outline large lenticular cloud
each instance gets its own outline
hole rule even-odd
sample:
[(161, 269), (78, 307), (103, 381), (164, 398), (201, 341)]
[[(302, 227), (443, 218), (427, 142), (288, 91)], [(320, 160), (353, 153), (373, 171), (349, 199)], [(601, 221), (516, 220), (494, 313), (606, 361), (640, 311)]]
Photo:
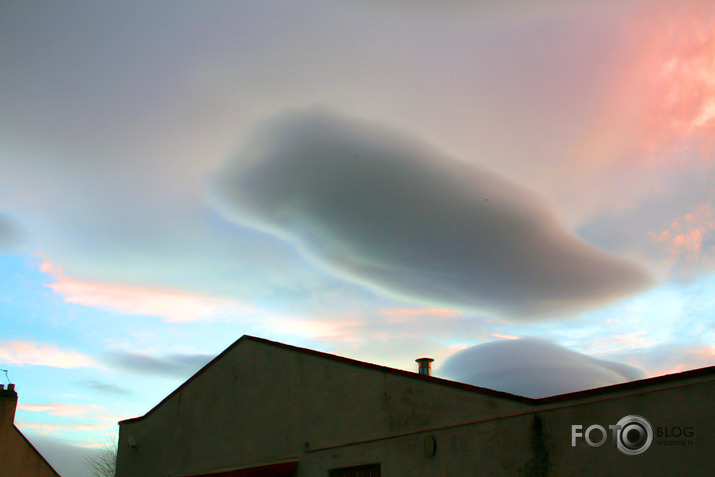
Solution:
[(585, 243), (569, 232), (541, 200), (522, 188), (488, 172), (452, 159), (415, 139), (399, 134), (379, 124), (348, 119), (325, 111), (315, 110), (289, 114), (269, 124), (255, 142), (220, 174), (215, 192), (222, 209), (235, 221), (282, 237), (296, 244), (306, 256), (338, 274), (393, 295), (424, 303), (439, 304), (470, 310), (491, 310), (524, 318), (588, 307), (631, 294), (649, 285), (648, 277), (634, 266)]

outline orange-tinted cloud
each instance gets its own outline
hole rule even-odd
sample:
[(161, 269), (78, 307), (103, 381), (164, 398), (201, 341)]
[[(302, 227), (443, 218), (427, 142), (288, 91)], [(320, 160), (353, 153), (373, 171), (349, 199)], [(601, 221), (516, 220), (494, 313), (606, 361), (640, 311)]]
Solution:
[(607, 337), (607, 339), (594, 341), (593, 346), (594, 351), (600, 354), (618, 352), (633, 349), (643, 348), (655, 345), (655, 342), (648, 340), (647, 333), (644, 331), (638, 331), (622, 334), (612, 334)]
[(701, 343), (686, 344), (672, 343), (663, 343), (651, 347), (636, 349), (610, 356), (646, 370), (649, 376), (657, 376), (715, 365), (715, 346)]
[(380, 314), (398, 320), (408, 320), (415, 317), (425, 316), (436, 317), (454, 317), (463, 315), (461, 311), (444, 308), (421, 307), (419, 308), (389, 308), (380, 310)]
[(91, 413), (96, 413), (97, 411), (102, 409), (102, 407), (98, 405), (83, 405), (63, 403), (50, 403), (46, 404), (18, 404), (17, 408), (21, 410), (30, 412), (47, 413), (51, 415), (63, 417), (70, 417), (85, 416)]
[(497, 333), (491, 333), (490, 336), (500, 339), (514, 340), (518, 340), (522, 338), (512, 335)]
[(689, 141), (686, 147), (698, 149), (700, 160), (711, 160), (706, 141), (715, 138), (715, 14), (709, 1), (664, 2), (648, 2), (648, 15), (641, 10), (636, 11), (626, 25), (625, 48), (631, 52), (624, 54), (624, 70), (614, 78), (613, 88), (618, 98), (617, 108), (610, 111), (610, 120), (615, 114), (634, 122), (628, 129), (630, 133), (639, 128), (641, 144), (633, 145), (648, 153), (640, 157), (660, 160), (664, 150), (668, 153), (685, 147), (682, 142)]
[(703, 204), (693, 211), (687, 214), (681, 219), (675, 221), (666, 229), (659, 231), (652, 231), (648, 234), (655, 243), (665, 248), (673, 261), (684, 260), (692, 262), (709, 260), (715, 257), (715, 246), (704, 246), (711, 237), (715, 236), (715, 214), (710, 204)]
[(94, 366), (95, 363), (93, 359), (80, 353), (72, 351), (64, 351), (53, 345), (38, 344), (32, 341), (0, 341), (0, 361), (9, 364), (24, 365), (45, 366), (69, 369), (70, 368), (87, 367)]
[(692, 369), (696, 369), (700, 367), (712, 366), (715, 361), (715, 346), (702, 346), (691, 349), (686, 352), (672, 363), (653, 371), (653, 375), (669, 374), (676, 373)]
[(87, 432), (108, 430), (108, 426), (104, 423), (79, 423), (75, 422), (69, 423), (65, 422), (61, 423), (34, 423), (22, 421), (16, 423), (17, 425), (23, 432), (32, 431), (42, 435), (62, 435), (69, 432)]
[(263, 323), (270, 328), (272, 332), (276, 332), (305, 338), (331, 341), (354, 340), (358, 339), (358, 335), (356, 331), (363, 323), (359, 321), (353, 321), (322, 319), (282, 318), (267, 318)]
[(42, 262), (41, 271), (52, 274), (57, 280), (48, 286), (57, 293), (63, 295), (65, 302), (86, 306), (97, 307), (130, 314), (160, 316), (171, 322), (184, 322), (215, 319), (228, 313), (242, 314), (249, 313), (255, 310), (235, 300), (209, 296), (175, 290), (151, 288), (78, 280), (64, 276), (60, 268), (49, 262)]

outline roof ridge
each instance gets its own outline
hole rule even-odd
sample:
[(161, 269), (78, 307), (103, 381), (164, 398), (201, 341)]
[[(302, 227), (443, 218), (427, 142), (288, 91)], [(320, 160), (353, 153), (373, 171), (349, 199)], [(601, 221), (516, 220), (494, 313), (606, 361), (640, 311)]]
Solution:
[(119, 421), (119, 424), (141, 420), (150, 415), (165, 402), (216, 362), (229, 353), (244, 341), (251, 341), (339, 362), (368, 369), (419, 380), (466, 391), (478, 393), (533, 405), (539, 405), (620, 391), (653, 384), (665, 383), (680, 379), (711, 374), (715, 374), (715, 366), (706, 367), (682, 372), (653, 377), (595, 388), (577, 391), (540, 398), (531, 398), (451, 380), (433, 376), (429, 376), (354, 359), (311, 349), (288, 344), (250, 335), (243, 335), (185, 381), (178, 387), (142, 416)]

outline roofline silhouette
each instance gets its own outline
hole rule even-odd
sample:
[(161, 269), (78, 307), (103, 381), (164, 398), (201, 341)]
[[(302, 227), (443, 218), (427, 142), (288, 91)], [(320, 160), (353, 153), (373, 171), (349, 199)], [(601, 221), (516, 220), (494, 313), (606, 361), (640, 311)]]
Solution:
[(251, 341), (342, 363), (385, 373), (428, 382), (448, 387), (536, 406), (566, 401), (604, 394), (629, 390), (696, 377), (715, 374), (715, 366), (706, 367), (697, 369), (595, 388), (540, 398), (531, 398), (464, 383), (383, 366), (310, 349), (299, 347), (248, 335), (244, 335), (237, 340), (198, 371), (151, 409), (145, 415), (119, 421), (119, 425), (142, 420), (150, 415), (184, 387), (199, 376), (212, 365), (245, 341)]

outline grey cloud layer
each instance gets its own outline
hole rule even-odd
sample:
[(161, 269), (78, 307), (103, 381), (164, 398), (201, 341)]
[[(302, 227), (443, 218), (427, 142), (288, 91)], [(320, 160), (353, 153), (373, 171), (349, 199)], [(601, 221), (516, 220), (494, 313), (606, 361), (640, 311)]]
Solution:
[(640, 379), (646, 377), (644, 371), (619, 363), (594, 358), (568, 349), (547, 340), (531, 338), (517, 340), (502, 340), (474, 346), (452, 355), (438, 370), (437, 375), (453, 380), (533, 398), (543, 397), (599, 387)]
[[(711, 204), (715, 203), (715, 164), (704, 163), (695, 170), (672, 168), (659, 181), (659, 187), (668, 193), (652, 196), (642, 200), (637, 204), (617, 214), (602, 214), (580, 225), (579, 233), (594, 243), (617, 253), (646, 257), (652, 266), (666, 268), (670, 277), (689, 280), (695, 276), (712, 272), (715, 268), (715, 211)], [(696, 239), (690, 243), (676, 243), (679, 235)], [(670, 236), (660, 242), (655, 236), (669, 230)], [(678, 227), (673, 229), (673, 223), (679, 223)]]
[(100, 450), (69, 444), (62, 440), (53, 437), (31, 433), (24, 433), (30, 441), (57, 471), (64, 476), (82, 476), (90, 474), (87, 462), (99, 455)]
[(317, 110), (290, 114), (270, 124), (248, 150), (228, 167), (217, 181), (216, 194), (223, 210), (237, 221), (297, 243), (303, 253), (338, 274), (389, 293), (425, 303), (444, 304), (465, 309), (489, 309), (521, 316), (577, 309), (624, 296), (644, 288), (650, 281), (642, 271), (585, 243), (567, 231), (543, 202), (531, 193), (491, 173), (452, 159), (412, 138), (394, 132), (386, 127)]
[(16, 248), (21, 243), (22, 239), (21, 234), (15, 222), (0, 213), (0, 253), (10, 251)]
[(106, 361), (111, 365), (124, 371), (137, 374), (161, 376), (185, 379), (197, 371), (215, 357), (214, 355), (200, 354), (178, 354), (170, 355), (159, 358), (152, 356), (139, 353), (123, 352), (113, 352), (107, 354)]
[(105, 394), (130, 395), (131, 391), (120, 387), (113, 384), (104, 383), (96, 380), (86, 380), (78, 382), (78, 384), (89, 389)]

